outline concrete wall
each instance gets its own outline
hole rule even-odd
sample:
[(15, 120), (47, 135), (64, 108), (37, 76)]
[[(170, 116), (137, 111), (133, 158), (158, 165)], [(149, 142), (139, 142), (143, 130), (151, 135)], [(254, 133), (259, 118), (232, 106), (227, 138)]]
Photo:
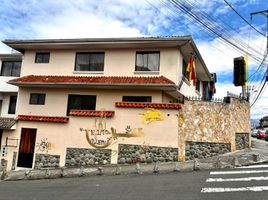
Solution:
[[(58, 50), (50, 51), (50, 59), (49, 63), (35, 63), (35, 51), (26, 51), (21, 74), (23, 76), (31, 74), (40, 75), (93, 75), (116, 76), (132, 76), (136, 75), (140, 76), (147, 75), (157, 75), (159, 74), (164, 76), (175, 82), (178, 82), (178, 76), (177, 69), (182, 65), (178, 62), (179, 60), (179, 51), (174, 48), (167, 48), (165, 49), (106, 49), (99, 52), (105, 52), (104, 63), (104, 69), (103, 73), (85, 72), (74, 71), (75, 65), (75, 60), (76, 52), (83, 52), (80, 50)], [(160, 51), (160, 64), (159, 73), (143, 72), (135, 72), (136, 51), (142, 51), (140, 50), (149, 51)]]
[[(76, 52), (83, 52), (79, 50), (54, 50), (50, 51), (50, 63), (35, 63), (35, 55), (36, 51), (29, 50), (25, 52), (24, 61), (23, 59), (22, 67), (21, 76), (32, 75), (66, 75), (89, 76), (155, 76), (162, 75), (166, 77), (174, 82), (178, 85), (180, 84), (182, 77), (182, 70), (183, 56), (177, 48), (161, 48), (157, 49), (105, 49), (101, 52), (105, 52), (104, 65), (104, 72), (92, 72), (74, 71), (75, 65), (75, 60)], [(135, 72), (136, 51), (160, 51), (160, 63), (159, 72)], [(189, 84), (184, 83), (180, 91), (183, 94), (187, 96), (196, 96), (200, 94), (196, 93), (195, 86), (194, 87), (191, 81)], [(198, 61), (196, 67), (200, 67), (202, 66)], [(199, 76), (197, 73), (197, 77)]]
[[(152, 102), (162, 103), (162, 91), (150, 91), (142, 90), (144, 91), (134, 90), (107, 90), (103, 89), (99, 90), (93, 89), (49, 89), (41, 88), (43, 89), (38, 88), (34, 89), (34, 88), (28, 89), (30, 88), (21, 88), (19, 92), (19, 98), (17, 107), (18, 109), (18, 114), (30, 114), (34, 115), (55, 116), (66, 116), (68, 98), (68, 94), (91, 95), (96, 95), (96, 110), (114, 110), (115, 106), (115, 102), (122, 102), (122, 96), (152, 96)], [(30, 97), (30, 93), (46, 93), (45, 105), (33, 105), (29, 104)]]
[[(122, 138), (118, 138), (106, 149), (111, 149), (112, 152), (111, 163), (117, 163), (118, 157), (118, 145), (121, 144), (142, 145), (177, 148), (178, 141), (177, 132), (178, 128), (177, 117), (177, 110), (161, 110), (161, 112), (164, 117), (164, 121), (155, 121), (148, 124), (143, 122), (141, 113), (146, 113), (147, 109), (114, 108), (115, 116), (111, 118), (106, 118), (106, 126), (109, 131), (111, 127), (115, 128), (117, 133), (124, 133), (128, 125), (132, 128), (141, 128), (144, 135), (143, 137)], [(35, 153), (39, 154), (60, 155), (60, 159), (59, 166), (65, 166), (67, 148), (82, 148), (89, 149), (87, 148), (95, 149), (86, 140), (85, 132), (80, 129), (94, 129), (95, 118), (89, 117), (78, 117), (70, 116), (69, 123), (48, 123), (42, 122), (20, 121), (17, 124), (17, 128), (14, 132), (9, 131), (5, 131), (3, 135), (3, 141), (7, 137), (20, 140), (21, 128), (36, 128), (37, 130)], [(13, 153), (18, 151), (19, 147), (8, 147), (8, 154), (4, 159), (8, 159), (8, 168), (11, 169)], [(41, 151), (38, 147), (42, 140), (46, 139), (51, 145), (51, 149), (46, 149)]]

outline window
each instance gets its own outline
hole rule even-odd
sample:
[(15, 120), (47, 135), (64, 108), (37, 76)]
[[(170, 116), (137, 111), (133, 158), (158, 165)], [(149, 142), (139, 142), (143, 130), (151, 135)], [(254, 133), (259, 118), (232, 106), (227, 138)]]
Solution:
[(197, 79), (196, 80), (196, 89), (199, 93), (200, 91), (200, 86), (201, 82)]
[(77, 53), (76, 56), (75, 71), (104, 71), (104, 53), (102, 52), (90, 53), (86, 53), (82, 52), (84, 53)]
[(125, 102), (151, 102), (152, 98), (151, 96), (123, 96), (122, 101)]
[(50, 53), (48, 52), (37, 52), (35, 58), (35, 63), (49, 63), (50, 55)]
[(2, 63), (1, 72), (1, 76), (14, 76), (18, 77), (20, 76), (21, 68), (21, 61), (3, 61)]
[(9, 106), (8, 113), (9, 114), (15, 114), (16, 107), (17, 97), (18, 96), (10, 96)]
[(96, 104), (96, 96), (94, 95), (69, 95), (68, 98), (68, 104), (67, 111), (67, 115), (69, 115), (70, 110), (74, 109), (83, 110), (95, 110)]
[(184, 77), (189, 80), (190, 72), (187, 72), (187, 65), (188, 65), (184, 59), (183, 60), (183, 65), (182, 69), (183, 71), (182, 72)]
[(136, 64), (135, 71), (159, 71), (160, 52), (137, 52), (136, 55)]
[(31, 93), (30, 96), (30, 104), (35, 105), (44, 105), (45, 103), (45, 96), (46, 96), (45, 94), (35, 93)]

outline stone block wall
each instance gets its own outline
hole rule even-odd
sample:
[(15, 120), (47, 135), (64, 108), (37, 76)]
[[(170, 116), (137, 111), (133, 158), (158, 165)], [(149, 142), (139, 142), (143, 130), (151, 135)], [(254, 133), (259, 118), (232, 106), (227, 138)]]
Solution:
[(249, 134), (247, 133), (236, 133), (235, 139), (236, 143), (236, 150), (240, 150), (242, 149), (249, 148), (250, 144), (249, 146)]
[(153, 146), (136, 145), (126, 144), (119, 144), (118, 161), (119, 164), (142, 162), (143, 163), (147, 163), (158, 162), (156, 161), (162, 162), (177, 161), (178, 159), (178, 148), (161, 147)]
[(215, 156), (226, 153), (230, 152), (231, 149), (230, 144), (231, 143), (218, 143), (200, 142), (196, 142), (188, 141), (187, 143), (186, 141), (185, 154), (185, 160), (203, 159), (204, 158)]
[(67, 148), (65, 164), (65, 166), (73, 167), (82, 166), (102, 165), (106, 165), (111, 163), (111, 150), (109, 149), (97, 149), (77, 148)]
[[(235, 151), (236, 149), (235, 133), (250, 133), (250, 106), (247, 101), (231, 98), (230, 103), (219, 102), (197, 101), (185, 101), (185, 102), (178, 114), (178, 124), (179, 128), (178, 135), (179, 160), (185, 160), (186, 158), (185, 150), (187, 141), (203, 142), (214, 143), (231, 143), (231, 151)], [(250, 140), (249, 145), (250, 147)]]
[(59, 167), (60, 155), (41, 154), (36, 154), (35, 157), (35, 163), (34, 167), (35, 169), (48, 168), (55, 167)]

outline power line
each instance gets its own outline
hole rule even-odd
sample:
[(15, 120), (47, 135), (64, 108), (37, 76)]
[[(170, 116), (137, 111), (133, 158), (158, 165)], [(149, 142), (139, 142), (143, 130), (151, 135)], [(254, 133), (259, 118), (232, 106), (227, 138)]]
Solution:
[(225, 0), (224, 1), (237, 15), (246, 23), (251, 27), (257, 32), (263, 36), (266, 37), (266, 35), (265, 35), (253, 26), (252, 25), (252, 24), (248, 22), (245, 18), (238, 13), (238, 11), (236, 11), (230, 3)]

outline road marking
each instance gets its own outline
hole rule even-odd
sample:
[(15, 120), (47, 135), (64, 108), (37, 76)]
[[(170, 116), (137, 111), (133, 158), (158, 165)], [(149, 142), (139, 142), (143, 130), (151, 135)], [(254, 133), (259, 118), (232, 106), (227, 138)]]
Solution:
[(252, 191), (257, 192), (266, 191), (268, 190), (268, 186), (256, 186), (252, 187), (248, 187), (234, 188), (202, 188), (201, 193), (209, 193), (226, 192), (237, 192), (248, 191)]
[(245, 178), (210, 178), (205, 181), (208, 182), (227, 182), (242, 181), (259, 181), (268, 180), (268, 177), (247, 177)]
[(250, 166), (247, 166), (237, 167), (237, 169), (248, 169), (261, 168), (268, 168), (268, 165), (254, 165)]
[(218, 171), (210, 172), (210, 175), (218, 175), (233, 174), (243, 174), (258, 173), (268, 173), (268, 170), (249, 170), (245, 171)]

